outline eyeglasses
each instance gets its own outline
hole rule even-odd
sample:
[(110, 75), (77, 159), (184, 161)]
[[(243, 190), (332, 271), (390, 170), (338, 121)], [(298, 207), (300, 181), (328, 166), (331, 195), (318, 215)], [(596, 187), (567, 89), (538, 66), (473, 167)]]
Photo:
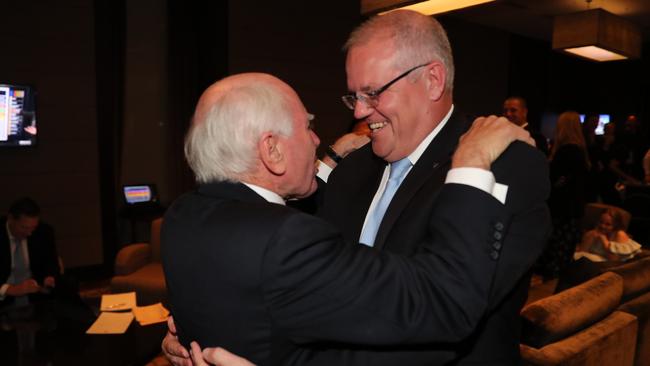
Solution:
[(368, 106), (373, 108), (377, 106), (379, 101), (379, 97), (381, 93), (382, 93), (395, 83), (409, 74), (415, 70), (427, 65), (431, 62), (428, 62), (423, 64), (416, 66), (406, 71), (395, 78), (383, 86), (377, 89), (367, 92), (359, 92), (347, 94), (341, 97), (343, 102), (349, 109), (354, 110), (357, 102), (359, 101), (362, 102)]

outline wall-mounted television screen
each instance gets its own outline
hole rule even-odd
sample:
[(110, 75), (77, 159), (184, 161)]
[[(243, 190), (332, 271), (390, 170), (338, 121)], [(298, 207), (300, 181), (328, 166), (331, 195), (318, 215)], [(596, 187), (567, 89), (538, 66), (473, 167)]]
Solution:
[(598, 135), (603, 135), (604, 133), (605, 125), (609, 123), (610, 121), (610, 115), (608, 114), (600, 114), (598, 124), (595, 130), (595, 134)]
[[(595, 134), (598, 135), (603, 135), (605, 126), (606, 125), (610, 122), (610, 115), (608, 114), (599, 114), (598, 117), (598, 123), (595, 129)], [(581, 124), (585, 122), (586, 116), (585, 114), (579, 114)]]
[(0, 147), (9, 146), (19, 147), (22, 146), (32, 146), (36, 145), (37, 139), (36, 111), (35, 91), (33, 87), (21, 85), (4, 84), (0, 83)]

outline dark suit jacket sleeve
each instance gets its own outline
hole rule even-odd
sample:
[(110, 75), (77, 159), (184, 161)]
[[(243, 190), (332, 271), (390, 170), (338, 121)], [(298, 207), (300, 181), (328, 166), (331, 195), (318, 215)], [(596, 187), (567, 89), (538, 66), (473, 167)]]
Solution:
[(286, 331), (289, 337), (299, 343), (317, 340), (376, 345), (440, 341), (451, 342), (462, 339), (471, 333), (487, 309), (489, 293), (499, 254), (491, 245), (490, 239), (496, 227), (503, 228), (508, 225), (509, 218), (502, 205), (491, 196), (476, 189), (461, 185), (449, 184), (444, 187), (430, 220), (431, 231), (435, 233), (435, 252), (429, 243), (422, 243), (424, 250), (410, 258), (380, 252), (362, 245), (340, 245), (339, 238), (334, 230), (321, 230), (323, 223), (306, 215), (294, 215), (280, 228), (273, 243), (269, 245), (265, 256), (263, 274), (263, 288), (273, 322)]
[(53, 228), (49, 225), (41, 222), (37, 228), (28, 239), (28, 243), (30, 260), (30, 267), (33, 277), (38, 283), (42, 285), (44, 278), (50, 276), (57, 277), (60, 272), (54, 232)]
[(521, 142), (514, 142), (492, 166), (497, 181), (508, 185), (506, 206), (512, 218), (511, 223), (500, 239), (492, 238), (493, 243), (500, 243), (504, 248), (499, 262), (494, 285), (490, 299), (491, 307), (497, 307), (500, 303), (515, 287), (517, 283), (530, 269), (543, 250), (546, 244), (551, 225), (548, 207), (546, 203), (550, 190), (547, 159), (536, 149)]

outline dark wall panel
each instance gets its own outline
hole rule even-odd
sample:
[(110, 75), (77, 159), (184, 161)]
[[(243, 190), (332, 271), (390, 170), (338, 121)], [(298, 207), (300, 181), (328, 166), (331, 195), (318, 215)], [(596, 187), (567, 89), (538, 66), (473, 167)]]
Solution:
[(352, 114), (341, 102), (340, 96), (346, 93), (345, 68), (345, 56), (341, 49), (351, 30), (360, 23), (361, 19), (358, 1), (333, 2), (314, 10), (313, 4), (303, 1), (294, 0), (277, 2), (243, 1), (230, 1), (229, 18), (229, 73), (256, 71), (267, 72), (278, 76), (296, 89), (308, 111), (316, 115), (316, 130), (321, 140), (321, 151), (338, 136), (347, 130), (353, 119)]
[(95, 93), (95, 58), (93, 1), (73, 0), (62, 2), (38, 2), (38, 7), (31, 2), (3, 2), (3, 31), (0, 35), (3, 52), (0, 58), (0, 82), (33, 84), (37, 91), (37, 122), (39, 142), (37, 147), (26, 149), (3, 149), (0, 153), (0, 211), (5, 213), (10, 202), (19, 196), (28, 195), (37, 200), (42, 207), (44, 219), (53, 225), (57, 233), (58, 247), (66, 267), (93, 265), (102, 262), (102, 249), (97, 155), (97, 127)]

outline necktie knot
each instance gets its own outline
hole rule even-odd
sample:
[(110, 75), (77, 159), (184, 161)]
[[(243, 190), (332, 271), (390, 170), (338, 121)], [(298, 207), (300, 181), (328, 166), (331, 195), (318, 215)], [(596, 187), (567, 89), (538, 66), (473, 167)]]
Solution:
[(400, 183), (406, 172), (411, 165), (409, 158), (405, 158), (394, 162), (389, 165), (391, 165), (390, 169), (389, 180), (395, 180)]

